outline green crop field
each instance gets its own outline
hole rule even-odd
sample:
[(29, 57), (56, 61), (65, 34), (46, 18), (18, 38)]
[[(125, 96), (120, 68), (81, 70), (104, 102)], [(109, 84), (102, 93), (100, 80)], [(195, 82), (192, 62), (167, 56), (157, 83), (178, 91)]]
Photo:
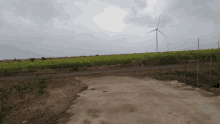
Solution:
[[(119, 55), (101, 56), (86, 57), (72, 58), (61, 59), (43, 60), (36, 60), (33, 62), (29, 61), (25, 62), (16, 62), (0, 63), (0, 73), (3, 72), (7, 72), (23, 70), (36, 69), (43, 69), (50, 68), (54, 69), (59, 68), (78, 67), (82, 67), (82, 66), (86, 67), (90, 67), (91, 65), (96, 64), (96, 66), (100, 66), (108, 64), (110, 65), (121, 64), (128, 64), (132, 62), (132, 60), (140, 60), (144, 58), (145, 58), (149, 61), (153, 61), (163, 63), (163, 62), (171, 60), (170, 57), (171, 59), (176, 61), (174, 63), (184, 59), (195, 60), (198, 58), (201, 61), (208, 60), (206, 61), (210, 60), (210, 56), (214, 60), (220, 60), (220, 58), (219, 54), (220, 54), (219, 49), (211, 49), (213, 50), (208, 50), (188, 51), (183, 51), (164, 53), (156, 53), (136, 54)], [(168, 63), (171, 64), (173, 63)]]

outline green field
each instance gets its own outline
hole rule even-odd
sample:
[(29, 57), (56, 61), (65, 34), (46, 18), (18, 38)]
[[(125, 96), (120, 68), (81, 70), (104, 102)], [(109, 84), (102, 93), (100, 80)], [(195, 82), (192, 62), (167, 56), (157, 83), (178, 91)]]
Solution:
[(220, 54), (219, 49), (211, 49), (213, 50), (208, 50), (188, 51), (171, 52), (167, 53), (156, 53), (136, 54), (119, 55), (101, 56), (86, 57), (72, 58), (61, 59), (43, 60), (36, 60), (33, 62), (29, 61), (25, 62), (16, 62), (0, 63), (0, 73), (5, 72), (17, 71), (22, 70), (39, 69), (43, 69), (52, 68), (50, 69), (63, 68), (73, 67), (75, 68), (84, 66), (85, 67), (89, 67), (93, 65), (94, 64), (96, 64), (96, 66), (100, 66), (108, 64), (110, 65), (121, 64), (128, 64), (132, 62), (132, 60), (140, 60), (144, 58), (145, 58), (149, 61), (153, 61), (158, 62), (162, 65), (167, 64), (173, 64), (177, 63), (181, 60), (187, 59), (190, 60), (196, 60), (198, 55), (199, 62), (200, 61), (209, 61), (211, 56), (213, 61), (218, 60), (220, 60)]

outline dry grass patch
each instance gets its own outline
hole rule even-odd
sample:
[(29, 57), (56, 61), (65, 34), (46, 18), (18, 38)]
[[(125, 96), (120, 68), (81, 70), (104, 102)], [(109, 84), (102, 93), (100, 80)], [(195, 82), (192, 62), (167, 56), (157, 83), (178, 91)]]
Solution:
[(2, 92), (1, 96), (2, 102), (2, 110), (1, 110), (4, 122), (5, 123), (12, 123), (10, 124), (17, 123), (41, 123), (54, 124), (58, 118), (60, 114), (64, 112), (70, 106), (72, 101), (77, 98), (77, 93), (81, 92), (84, 90), (88, 89), (88, 86), (78, 81), (73, 77), (68, 77), (58, 77), (42, 78), (44, 83), (46, 87), (42, 88), (43, 87), (39, 85), (36, 87), (29, 87), (35, 84), (39, 84), (39, 79), (40, 78), (32, 79), (19, 80), (7, 81), (1, 81), (2, 87), (1, 92)]

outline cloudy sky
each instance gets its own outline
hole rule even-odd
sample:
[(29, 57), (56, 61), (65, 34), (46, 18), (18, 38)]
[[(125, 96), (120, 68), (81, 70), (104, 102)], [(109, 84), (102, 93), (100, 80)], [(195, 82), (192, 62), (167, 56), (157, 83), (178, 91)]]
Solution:
[(159, 51), (168, 51), (167, 43), (170, 51), (194, 50), (198, 48), (198, 37), (200, 41), (200, 49), (213, 48), (217, 48), (220, 41), (220, 20), (219, 16), (220, 10), (220, 0), (132, 0), (106, 0), (0, 0), (0, 60), (4, 59), (23, 58), (58, 57), (69, 56), (94, 55), (130, 53), (155, 52), (156, 48), (156, 32), (146, 34), (156, 28), (160, 17), (159, 30), (164, 33), (166, 37), (159, 33), (158, 35)]

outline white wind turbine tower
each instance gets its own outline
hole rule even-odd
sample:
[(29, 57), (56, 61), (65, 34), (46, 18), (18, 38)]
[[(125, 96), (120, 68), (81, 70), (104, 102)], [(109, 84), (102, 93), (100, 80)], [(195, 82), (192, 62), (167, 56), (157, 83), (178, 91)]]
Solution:
[(167, 37), (167, 36), (163, 34), (160, 30), (158, 30), (159, 25), (160, 17), (159, 18), (158, 24), (156, 29), (151, 31), (145, 34), (148, 34), (154, 31), (156, 31), (156, 52), (158, 52), (158, 42), (157, 31), (158, 31), (166, 37)]

